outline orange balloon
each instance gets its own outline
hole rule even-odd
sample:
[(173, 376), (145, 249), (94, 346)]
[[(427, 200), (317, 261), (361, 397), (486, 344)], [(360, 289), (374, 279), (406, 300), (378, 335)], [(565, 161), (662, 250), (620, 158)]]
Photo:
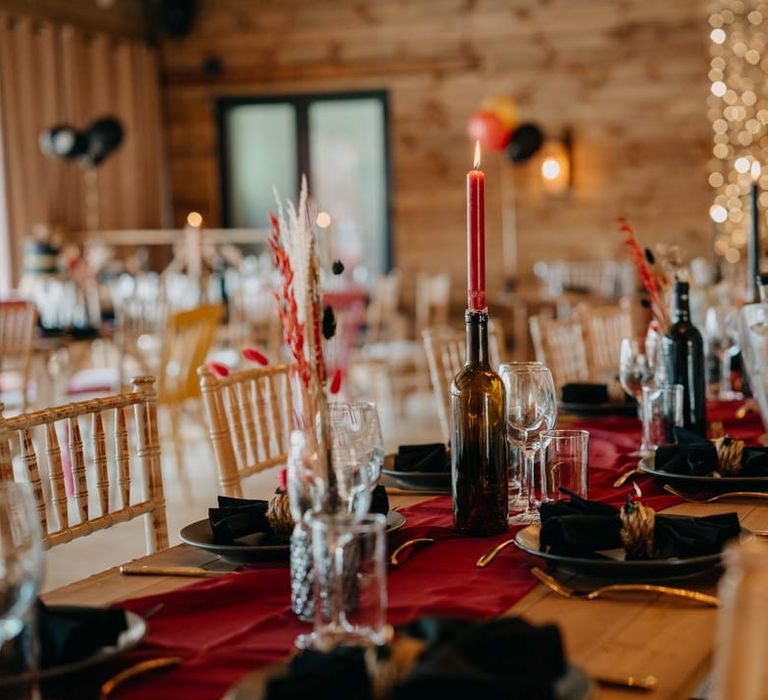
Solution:
[(519, 122), (516, 103), (512, 98), (505, 96), (497, 96), (486, 97), (481, 106), (482, 110), (492, 112), (504, 123), (506, 127), (512, 131), (515, 129)]
[(468, 123), (467, 131), (471, 141), (480, 141), (482, 148), (498, 151), (504, 150), (510, 141), (512, 133), (497, 115), (488, 111), (479, 111), (472, 115)]

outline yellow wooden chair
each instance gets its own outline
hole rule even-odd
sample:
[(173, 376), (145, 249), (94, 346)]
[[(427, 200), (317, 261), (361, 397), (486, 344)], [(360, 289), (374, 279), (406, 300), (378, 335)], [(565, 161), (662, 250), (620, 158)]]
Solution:
[[(32, 360), (32, 348), (37, 320), (37, 310), (32, 302), (21, 300), (0, 301), (0, 372), (5, 373), (5, 378), (11, 382), (15, 376), (19, 376), (18, 391), (20, 398), (19, 404), (22, 411), (26, 410), (29, 402), (30, 384), (30, 375)], [(15, 395), (15, 383), (8, 393)], [(4, 388), (0, 388), (0, 393), (6, 393)]]

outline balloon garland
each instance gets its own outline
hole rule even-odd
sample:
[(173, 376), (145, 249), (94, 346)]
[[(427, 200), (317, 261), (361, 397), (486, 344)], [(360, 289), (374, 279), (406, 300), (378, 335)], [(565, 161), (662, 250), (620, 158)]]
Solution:
[(480, 109), (471, 115), (467, 125), (467, 132), (471, 141), (479, 141), (483, 149), (500, 152), (505, 151), (510, 162), (515, 163), (525, 162), (538, 152), (543, 142), (542, 130), (533, 122), (520, 123), (518, 119), (517, 106), (512, 98), (498, 95), (486, 98), (481, 105)]

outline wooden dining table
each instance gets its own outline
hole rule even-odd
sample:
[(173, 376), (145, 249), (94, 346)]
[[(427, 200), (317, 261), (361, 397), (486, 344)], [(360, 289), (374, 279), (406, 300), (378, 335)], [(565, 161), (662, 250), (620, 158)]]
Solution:
[[(656, 690), (642, 695), (653, 700), (701, 697), (696, 693), (709, 674), (715, 645), (715, 624), (718, 610), (652, 594), (620, 595), (602, 600), (565, 599), (540, 584), (506, 612), (511, 615), (521, 615), (533, 623), (557, 623), (562, 631), (569, 659), (593, 676), (654, 676), (659, 680)], [(45, 602), (51, 604), (109, 605), (125, 599), (164, 593), (188, 585), (198, 579), (177, 576), (122, 575), (117, 566), (44, 595)], [(736, 511), (746, 529), (768, 530), (768, 504), (748, 499), (714, 504), (680, 504), (664, 512), (697, 515)], [(216, 555), (183, 544), (131, 562), (138, 565), (159, 566), (197, 566), (225, 570), (235, 567), (219, 561)], [(634, 691), (600, 685), (595, 696), (601, 700), (631, 697)], [(393, 492), (390, 500), (394, 507), (411, 505), (430, 497), (405, 495)], [(716, 581), (712, 578), (686, 584), (706, 592), (716, 592)]]

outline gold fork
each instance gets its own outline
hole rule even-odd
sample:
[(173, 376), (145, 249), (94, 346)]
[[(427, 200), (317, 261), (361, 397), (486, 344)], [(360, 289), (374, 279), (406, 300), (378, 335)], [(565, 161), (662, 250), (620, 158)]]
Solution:
[(101, 686), (100, 693), (100, 700), (107, 700), (116, 688), (131, 679), (139, 675), (163, 668), (168, 668), (180, 664), (182, 659), (178, 657), (162, 657), (141, 662), (129, 667), (118, 673), (109, 679)]
[(476, 563), (476, 568), (485, 568), (490, 564), (503, 549), (515, 543), (515, 539), (508, 539), (495, 546), (493, 549), (479, 557)]
[(591, 591), (578, 591), (563, 584), (537, 567), (532, 567), (531, 573), (554, 592), (566, 598), (581, 598), (587, 600), (592, 600), (602, 597), (605, 593), (620, 592), (650, 592), (688, 600), (712, 607), (719, 607), (719, 602), (717, 597), (691, 590), (650, 584), (635, 583), (619, 584), (611, 584), (599, 587)]
[(667, 492), (677, 496), (687, 502), (703, 504), (712, 503), (722, 500), (732, 498), (743, 498), (768, 499), (768, 492), (750, 491), (736, 491), (717, 494), (713, 496), (704, 498), (694, 498), (690, 497), (666, 483), (663, 488)]
[(390, 564), (393, 566), (397, 566), (401, 563), (399, 560), (399, 555), (408, 548), (419, 545), (428, 545), (434, 543), (434, 538), (417, 538), (406, 541), (398, 547), (397, 547), (390, 557)]
[(613, 488), (620, 488), (633, 476), (641, 473), (640, 467), (636, 467), (629, 470), (618, 477), (613, 483)]

